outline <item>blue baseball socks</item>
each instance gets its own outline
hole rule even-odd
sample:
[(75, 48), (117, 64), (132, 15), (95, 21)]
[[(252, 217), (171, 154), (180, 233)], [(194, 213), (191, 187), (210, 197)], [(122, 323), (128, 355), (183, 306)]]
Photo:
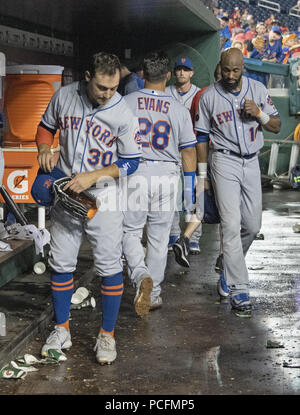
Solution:
[(57, 325), (65, 327), (69, 332), (69, 318), (71, 299), (73, 294), (74, 284), (73, 277), (73, 273), (58, 273), (52, 272), (51, 277), (51, 282), (53, 303), (56, 319)]
[(102, 324), (100, 332), (105, 333), (109, 333), (113, 338), (115, 325), (117, 320), (123, 292), (124, 291), (123, 276), (122, 272), (106, 277), (102, 277), (101, 291), (102, 309)]

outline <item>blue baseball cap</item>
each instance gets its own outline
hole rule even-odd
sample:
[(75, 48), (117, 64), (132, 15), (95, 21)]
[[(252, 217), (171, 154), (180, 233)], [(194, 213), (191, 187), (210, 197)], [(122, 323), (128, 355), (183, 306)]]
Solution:
[(272, 25), (271, 31), (279, 33), (281, 36), (282, 32), (280, 26), (276, 25), (274, 25), (273, 27)]
[(53, 204), (54, 200), (53, 182), (58, 179), (67, 176), (65, 173), (56, 167), (49, 173), (46, 173), (41, 169), (38, 170), (37, 176), (32, 186), (31, 193), (32, 197), (39, 205), (46, 206), (50, 206)]
[(191, 59), (187, 57), (178, 57), (175, 62), (174, 68), (181, 66), (187, 67), (188, 69), (193, 70), (193, 65)]

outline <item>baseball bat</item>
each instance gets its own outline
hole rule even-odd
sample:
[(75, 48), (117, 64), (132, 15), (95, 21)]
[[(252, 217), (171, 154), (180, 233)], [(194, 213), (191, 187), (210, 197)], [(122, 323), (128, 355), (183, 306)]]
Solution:
[(15, 217), (17, 222), (21, 224), (23, 226), (28, 224), (28, 220), (9, 194), (3, 184), (0, 187), (0, 192), (6, 204), (8, 209)]

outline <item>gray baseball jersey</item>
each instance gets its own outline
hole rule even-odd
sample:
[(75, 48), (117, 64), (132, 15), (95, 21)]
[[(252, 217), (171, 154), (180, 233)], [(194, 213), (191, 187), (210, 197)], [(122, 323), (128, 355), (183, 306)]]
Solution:
[(278, 112), (273, 103), (265, 86), (261, 82), (242, 76), (242, 89), (238, 95), (227, 92), (222, 86), (221, 82), (215, 83), (206, 89), (201, 96), (199, 103), (199, 118), (195, 124), (195, 130), (208, 133), (214, 149), (223, 149), (244, 155), (252, 154), (257, 152), (263, 147), (264, 141), (263, 131), (261, 125), (255, 117), (244, 117), (243, 109), (245, 98), (252, 100), (260, 107), (262, 111), (269, 115), (278, 115)]
[(125, 96), (125, 100), (132, 110), (138, 117), (140, 129), (140, 135), (142, 150), (142, 157), (148, 160), (158, 160), (180, 162), (180, 156), (179, 149), (196, 144), (195, 136), (189, 111), (182, 105), (166, 93), (161, 91), (155, 91), (148, 89), (142, 89)]
[(192, 83), (190, 89), (186, 94), (182, 95), (178, 92), (175, 85), (171, 85), (167, 87), (165, 91), (167, 93), (166, 94), (170, 95), (183, 105), (189, 110), (190, 110), (194, 96), (201, 89)]
[[(145, 208), (136, 210), (130, 208), (124, 212), (124, 226), (123, 251), (126, 257), (128, 266), (128, 274), (133, 282), (138, 283), (145, 274), (151, 275), (153, 282), (153, 289), (151, 294), (152, 302), (160, 295), (167, 259), (167, 248), (170, 229), (173, 218), (176, 200), (180, 170), (180, 154), (179, 149), (196, 145), (196, 140), (189, 111), (173, 98), (164, 92), (147, 89), (143, 89), (125, 96), (126, 101), (137, 116), (139, 120), (142, 149), (142, 159), (136, 172), (128, 178), (128, 201), (138, 194), (137, 200), (143, 200)], [(146, 258), (141, 242), (144, 227), (147, 222), (147, 247)], [(135, 188), (137, 179), (143, 179), (137, 194)]]
[(85, 87), (85, 81), (73, 83), (59, 89), (52, 98), (42, 118), (43, 124), (53, 130), (60, 129), (60, 157), (57, 166), (67, 174), (85, 172), (109, 166), (119, 158), (134, 158), (140, 156), (139, 146), (135, 140), (139, 129), (138, 122), (127, 105), (123, 97), (116, 92), (105, 106), (93, 108), (91, 103), (87, 97)]
[(221, 220), (223, 254), (224, 258), (224, 275), (232, 295), (243, 293), (249, 294), (249, 279), (245, 256), (261, 226), (262, 199), (261, 178), (258, 156), (259, 151), (263, 145), (263, 133), (261, 125), (256, 118), (247, 116), (243, 110), (245, 98), (252, 100), (268, 115), (278, 115), (278, 111), (274, 106), (267, 90), (262, 83), (242, 76), (242, 90), (238, 93), (230, 93), (223, 88), (221, 82), (215, 83), (204, 91), (199, 101), (199, 119), (196, 123), (195, 129), (209, 134), (213, 148), (210, 162), (211, 176)]
[[(60, 129), (60, 155), (57, 166), (67, 174), (97, 170), (110, 165), (119, 158), (135, 158), (141, 155), (138, 139), (139, 122), (126, 103), (123, 97), (116, 92), (106, 105), (93, 108), (86, 94), (85, 82), (76, 82), (61, 88), (53, 96), (42, 118), (42, 123), (52, 130)], [(81, 242), (83, 231), (92, 245), (96, 270), (98, 275), (107, 276), (115, 274), (122, 271), (121, 253), (123, 216), (117, 205), (111, 209), (106, 209), (102, 203), (93, 218), (83, 223), (66, 212), (57, 203), (52, 210), (51, 239), (49, 261), (51, 268), (58, 273), (72, 272), (76, 269), (77, 257)], [(92, 188), (92, 192), (96, 196), (104, 199), (116, 193), (114, 185), (102, 188)], [(113, 185), (118, 181), (112, 181)], [(68, 247), (68, 251), (66, 255), (66, 247)]]

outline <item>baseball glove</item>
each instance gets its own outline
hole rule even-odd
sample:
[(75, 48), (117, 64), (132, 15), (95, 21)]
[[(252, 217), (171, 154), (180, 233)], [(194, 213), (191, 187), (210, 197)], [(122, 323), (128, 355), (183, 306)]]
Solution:
[(55, 195), (55, 203), (60, 202), (64, 209), (66, 210), (73, 216), (80, 219), (89, 219), (93, 218), (97, 211), (96, 199), (94, 195), (87, 191), (86, 190), (80, 193), (76, 193), (69, 189), (63, 190), (65, 186), (73, 177), (64, 177), (53, 182), (53, 187)]
[(261, 36), (257, 36), (257, 37), (253, 39), (253, 45), (259, 52), (264, 50), (267, 42), (267, 39), (265, 37)]

